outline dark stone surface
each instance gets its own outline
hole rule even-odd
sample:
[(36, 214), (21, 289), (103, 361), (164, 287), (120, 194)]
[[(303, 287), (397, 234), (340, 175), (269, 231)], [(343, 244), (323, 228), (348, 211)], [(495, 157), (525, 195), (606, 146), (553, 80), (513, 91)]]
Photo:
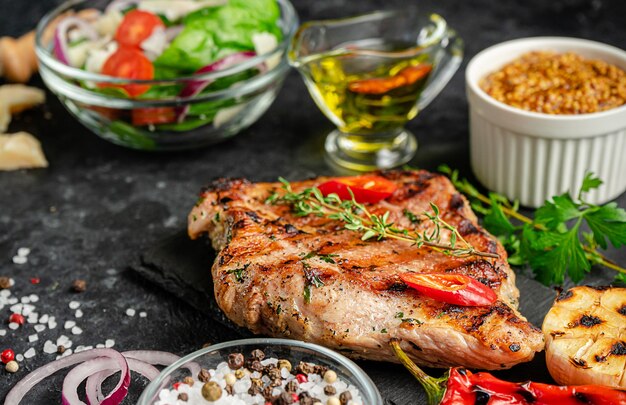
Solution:
[[(44, 109), (29, 111), (14, 119), (10, 131), (27, 130), (38, 136), (51, 163), (49, 169), (0, 173), (0, 274), (15, 278), (14, 295), (38, 294), (37, 312), (56, 316), (59, 327), (39, 333), (39, 342), (28, 343), (27, 336), (34, 333), (31, 325), (11, 332), (0, 338), (0, 347), (13, 347), (19, 354), (34, 345), (38, 355), (21, 363), (21, 370), (13, 376), (0, 371), (0, 399), (25, 373), (54, 359), (42, 352), (43, 342), (63, 334), (63, 321), (74, 318), (67, 303), (78, 299), (85, 316), (77, 321), (84, 331), (80, 336), (73, 336), (74, 345), (93, 345), (113, 337), (117, 349), (160, 349), (182, 354), (201, 348), (202, 344), (232, 338), (234, 333), (166, 291), (127, 270), (128, 266), (158, 241), (181, 231), (199, 188), (216, 176), (244, 176), (256, 180), (271, 180), (281, 175), (294, 179), (329, 172), (321, 158), (321, 142), (331, 126), (310, 100), (299, 77), (292, 71), (276, 103), (255, 125), (234, 139), (206, 149), (175, 154), (150, 154), (123, 149), (100, 140), (71, 118), (51, 94)], [(626, 48), (625, 4), (622, 0), (494, 1), (423, 1), (424, 7), (439, 11), (466, 41), (466, 61), (482, 48), (507, 39), (539, 35), (559, 35), (583, 37)], [(469, 176), (467, 112), (462, 68), (441, 95), (408, 126), (419, 137), (420, 149), (413, 163), (430, 170), (442, 163), (453, 164)], [(0, 35), (18, 35), (28, 30), (57, 0), (0, 0)], [(405, 4), (401, 1), (297, 0), (296, 5), (302, 20), (346, 15)], [(395, 365), (365, 365), (391, 404), (416, 404), (418, 385)], [(61, 376), (42, 382), (27, 403), (59, 403)], [(33, 249), (27, 264), (17, 265), (10, 261), (20, 246)], [(545, 379), (545, 373), (534, 366), (521, 366), (515, 375)], [(74, 278), (87, 279), (89, 289), (80, 295), (68, 291)], [(125, 316), (127, 307), (147, 312), (147, 318)], [(608, 255), (623, 264), (626, 260), (624, 252), (611, 251)], [(598, 282), (611, 280), (609, 271), (596, 270)], [(2, 322), (10, 314), (6, 306), (0, 312)], [(29, 284), (30, 277), (41, 277), (40, 285)], [(622, 195), (618, 204), (626, 207), (626, 198)], [(50, 113), (51, 119), (44, 119), (44, 111)], [(35, 79), (32, 84), (41, 86), (40, 79)]]

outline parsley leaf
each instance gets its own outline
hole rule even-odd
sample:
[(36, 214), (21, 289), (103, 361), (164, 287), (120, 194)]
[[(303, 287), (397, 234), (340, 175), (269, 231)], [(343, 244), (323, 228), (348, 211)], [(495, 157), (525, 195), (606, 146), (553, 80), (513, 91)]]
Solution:
[(592, 172), (587, 172), (584, 177), (583, 182), (578, 195), (578, 199), (581, 199), (582, 194), (590, 191), (599, 187), (603, 184), (603, 181), (595, 176)]
[(544, 205), (535, 211), (535, 222), (546, 226), (548, 229), (553, 230), (557, 229), (560, 225), (570, 220), (581, 216), (578, 205), (574, 202), (569, 194), (561, 194), (563, 195), (553, 197), (552, 201), (546, 201)]
[(490, 195), (490, 199), (492, 203), (491, 209), (488, 213), (484, 218), (484, 224), (485, 228), (491, 232), (496, 235), (508, 235), (514, 232), (515, 228), (510, 221), (505, 215), (502, 210), (500, 205), (497, 200), (495, 195), (492, 192)]
[(595, 242), (605, 250), (608, 246), (606, 239), (608, 239), (614, 247), (618, 247), (626, 245), (626, 211), (618, 207), (616, 203), (610, 203), (595, 209), (591, 209), (584, 214), (584, 218), (592, 231)]

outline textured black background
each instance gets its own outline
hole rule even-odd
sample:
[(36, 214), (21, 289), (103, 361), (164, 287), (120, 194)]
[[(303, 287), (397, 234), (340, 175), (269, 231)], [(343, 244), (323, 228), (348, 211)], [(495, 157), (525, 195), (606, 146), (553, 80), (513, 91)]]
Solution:
[[(277, 101), (263, 118), (235, 139), (198, 151), (169, 154), (150, 154), (123, 149), (100, 140), (70, 117), (51, 94), (45, 108), (28, 112), (15, 119), (10, 131), (29, 130), (40, 139), (51, 164), (49, 169), (0, 173), (0, 274), (13, 277), (17, 284), (13, 290), (16, 295), (35, 293), (39, 294), (38, 312), (55, 315), (60, 324), (56, 330), (40, 333), (37, 344), (27, 343), (27, 335), (33, 333), (29, 326), (0, 337), (0, 348), (11, 347), (22, 353), (31, 345), (37, 347), (38, 356), (22, 363), (20, 372), (12, 376), (0, 370), (0, 399), (26, 372), (53, 359), (41, 351), (45, 339), (56, 339), (62, 332), (62, 321), (73, 318), (66, 304), (75, 298), (81, 302), (85, 315), (78, 323), (85, 331), (73, 344), (92, 345), (113, 337), (118, 349), (161, 349), (183, 354), (195, 350), (208, 341), (214, 342), (231, 337), (228, 332), (172, 295), (148, 283), (126, 268), (139, 254), (160, 239), (184, 229), (186, 216), (200, 187), (216, 176), (244, 176), (256, 180), (271, 180), (282, 174), (294, 178), (327, 172), (320, 153), (322, 138), (332, 127), (313, 104), (298, 76), (292, 71)], [(440, 12), (466, 41), (466, 61), (481, 49), (507, 39), (540, 35), (561, 35), (588, 38), (626, 49), (626, 2), (621, 0), (493, 1), (422, 1), (423, 6)], [(420, 149), (413, 164), (432, 169), (441, 163), (450, 163), (470, 175), (468, 160), (468, 131), (463, 66), (442, 94), (408, 126), (419, 138)], [(52, 0), (0, 0), (0, 35), (17, 35), (29, 30), (46, 11), (59, 2)], [(314, 18), (344, 16), (385, 7), (402, 7), (406, 1), (297, 0), (295, 5), (303, 21)], [(386, 382), (380, 390), (399, 405), (417, 402), (410, 394), (417, 385), (407, 376)], [(41, 383), (29, 403), (60, 403), (60, 377)], [(33, 249), (27, 264), (17, 266), (10, 261), (19, 246)], [(85, 278), (89, 284), (88, 291), (78, 296), (69, 292), (69, 285), (74, 278)], [(148, 312), (147, 318), (129, 317), (123, 314), (130, 307)], [(610, 256), (625, 264), (624, 253), (610, 252)], [(31, 285), (27, 279), (41, 276), (41, 285)], [(8, 307), (0, 311), (0, 322), (9, 316)], [(379, 366), (377, 375), (385, 374), (392, 366)], [(626, 206), (626, 197), (620, 197), (620, 206)], [(42, 86), (38, 78), (32, 84)]]

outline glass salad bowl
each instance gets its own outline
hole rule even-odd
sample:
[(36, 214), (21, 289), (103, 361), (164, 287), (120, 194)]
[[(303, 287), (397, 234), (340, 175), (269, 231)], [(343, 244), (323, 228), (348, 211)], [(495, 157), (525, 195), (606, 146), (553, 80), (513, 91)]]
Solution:
[[(301, 361), (327, 367), (336, 373), (337, 381), (341, 380), (357, 389), (364, 404), (369, 405), (383, 405), (383, 401), (378, 390), (372, 381), (363, 370), (350, 360), (338, 353), (318, 345), (294, 340), (267, 338), (253, 338), (227, 342), (213, 345), (190, 354), (182, 358), (162, 371), (158, 378), (152, 381), (144, 391), (137, 404), (142, 405), (151, 405), (155, 403), (168, 402), (162, 390), (169, 389), (176, 383), (190, 376), (191, 365), (209, 370), (218, 368), (219, 364), (227, 361), (230, 353), (242, 353), (246, 357), (254, 350), (259, 349), (263, 351), (266, 358), (287, 359), (294, 367)], [(219, 403), (231, 403), (225, 399)]]
[[(273, 103), (289, 69), (286, 52), (289, 42), (298, 25), (297, 14), (288, 0), (181, 1), (184, 6), (194, 5), (194, 9), (176, 7), (177, 0), (172, 0), (160, 11), (157, 6), (165, 2), (146, 0), (70, 0), (46, 15), (37, 26), (36, 49), (42, 80), (74, 117), (99, 136), (118, 145), (144, 150), (181, 150), (211, 144), (232, 136), (254, 123)], [(133, 10), (148, 10), (161, 19), (150, 37), (136, 47), (145, 56), (128, 71), (128, 61), (136, 57), (137, 50), (128, 51), (125, 42), (130, 37), (127, 31), (120, 37), (120, 27)], [(152, 65), (153, 73), (148, 80), (136, 69), (142, 63)], [(108, 67), (113, 54), (119, 54), (119, 60)], [(104, 73), (111, 67), (122, 73), (113, 75)]]
[(325, 150), (332, 163), (351, 170), (362, 171), (391, 168), (407, 162), (414, 156), (417, 148), (416, 138), (403, 126), (429, 104), (446, 85), (460, 65), (463, 52), (462, 41), (440, 16), (415, 7), (408, 7), (395, 11), (381, 11), (352, 18), (308, 22), (303, 24), (294, 37), (289, 52), (289, 61), (302, 75), (312, 97), (320, 109), (338, 128), (326, 137)]

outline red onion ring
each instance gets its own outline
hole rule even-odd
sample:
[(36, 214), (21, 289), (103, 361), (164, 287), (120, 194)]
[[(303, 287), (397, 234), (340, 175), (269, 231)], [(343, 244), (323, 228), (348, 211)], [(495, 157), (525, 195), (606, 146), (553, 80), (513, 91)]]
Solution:
[[(143, 350), (141, 351), (129, 351), (121, 353), (127, 360), (132, 371), (136, 371), (151, 380), (154, 379), (141, 370), (132, 368), (140, 363), (147, 366), (158, 365), (168, 366), (179, 360), (180, 357), (171, 353), (160, 351)], [(109, 369), (90, 376), (87, 380), (86, 390), (88, 402), (92, 404), (100, 403), (104, 398), (102, 394), (101, 386), (104, 381), (119, 370)], [(201, 368), (196, 362), (189, 362), (182, 367), (189, 369), (192, 375), (196, 375), (200, 372)]]
[[(239, 63), (252, 58), (258, 55), (253, 51), (243, 51), (228, 55), (223, 58), (204, 67), (198, 70), (195, 74), (200, 74), (213, 72), (222, 70)], [(182, 90), (179, 94), (179, 97), (192, 97), (199, 94), (214, 81), (212, 80), (195, 80), (189, 82)], [(189, 104), (177, 109), (177, 122), (182, 123), (188, 114), (190, 108)]]
[(70, 65), (68, 54), (68, 35), (69, 29), (75, 26), (92, 41), (96, 40), (98, 38), (98, 34), (94, 27), (90, 23), (85, 20), (75, 16), (68, 16), (59, 22), (54, 37), (54, 46), (53, 51), (54, 55), (58, 60), (67, 65)]
[(181, 25), (176, 25), (174, 26), (168, 27), (165, 32), (166, 38), (168, 42), (170, 42), (181, 33), (185, 26)]
[(116, 359), (120, 362), (120, 356), (126, 368), (126, 374), (129, 375), (126, 362), (121, 354), (112, 349), (93, 349), (76, 353), (69, 356), (61, 358), (52, 362), (33, 371), (16, 384), (7, 395), (5, 399), (5, 404), (18, 405), (27, 393), (36, 385), (44, 379), (60, 370), (70, 366), (100, 357)]
[(116, 367), (122, 371), (120, 381), (109, 395), (99, 403), (103, 405), (117, 405), (123, 401), (127, 394), (130, 383), (130, 375), (128, 362), (120, 353), (115, 352), (119, 358), (104, 358), (100, 357), (86, 361), (72, 369), (66, 376), (63, 383), (62, 394), (62, 405), (87, 405), (81, 401), (78, 395), (78, 388), (82, 382), (89, 376), (104, 370), (107, 370)]
[[(109, 368), (104, 369), (97, 367), (101, 370), (89, 375), (83, 375), (83, 380), (88, 376), (85, 391), (86, 391), (87, 403), (91, 405), (103, 403), (106, 397), (102, 394), (101, 384), (109, 377), (120, 371), (119, 368), (115, 369), (115, 364), (106, 359), (97, 359), (93, 361), (99, 360), (108, 361)], [(160, 371), (152, 365), (136, 359), (130, 358), (126, 358), (131, 371), (139, 373), (151, 381), (159, 375)], [(74, 372), (82, 364), (71, 371)]]

